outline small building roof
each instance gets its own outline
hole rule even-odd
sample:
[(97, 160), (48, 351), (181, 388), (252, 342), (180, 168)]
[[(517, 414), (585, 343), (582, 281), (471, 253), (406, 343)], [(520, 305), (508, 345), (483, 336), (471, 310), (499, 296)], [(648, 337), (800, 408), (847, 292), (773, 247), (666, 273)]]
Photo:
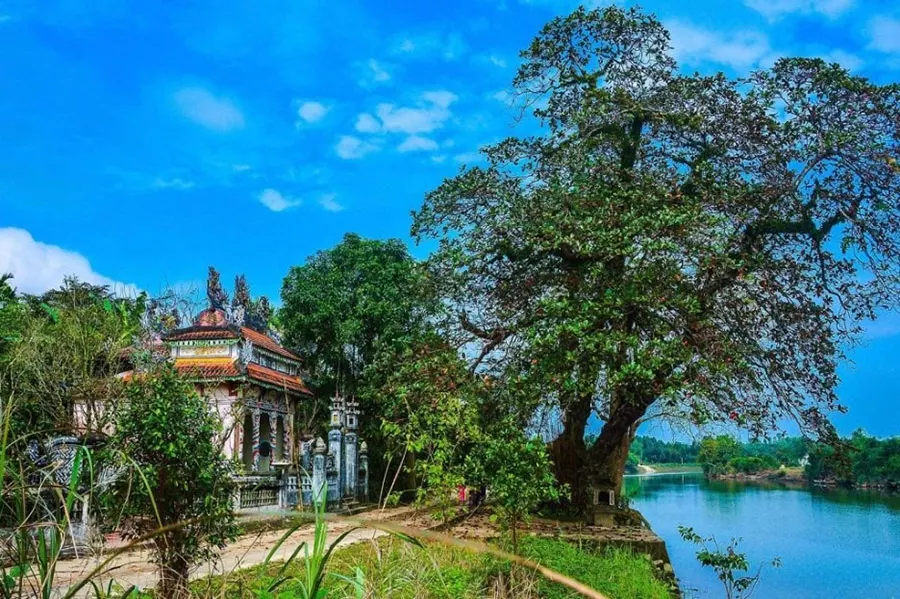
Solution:
[[(199, 381), (228, 380), (244, 380), (268, 387), (308, 396), (313, 395), (299, 375), (286, 373), (254, 362), (245, 364), (233, 357), (210, 357), (180, 357), (175, 360), (175, 368), (190, 380)], [(167, 343), (176, 343), (190, 341), (214, 341), (243, 340), (258, 348), (300, 365), (300, 358), (266, 334), (248, 327), (235, 324), (228, 324), (224, 311), (210, 308), (200, 313), (192, 326), (175, 330), (162, 339)]]

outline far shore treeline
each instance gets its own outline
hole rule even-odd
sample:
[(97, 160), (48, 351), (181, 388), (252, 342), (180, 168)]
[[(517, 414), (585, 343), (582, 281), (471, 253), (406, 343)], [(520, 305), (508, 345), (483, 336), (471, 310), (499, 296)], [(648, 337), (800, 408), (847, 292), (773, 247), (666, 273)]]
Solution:
[(806, 481), (851, 486), (870, 486), (900, 488), (900, 436), (882, 439), (868, 435), (861, 429), (834, 445), (818, 443), (802, 437), (790, 437), (764, 442), (757, 441), (741, 442), (728, 435), (708, 436), (697, 442), (668, 441), (649, 436), (636, 436), (628, 456), (627, 472), (633, 474), (639, 472), (639, 465), (686, 465), (699, 464), (707, 476), (770, 474), (777, 477), (800, 471)]

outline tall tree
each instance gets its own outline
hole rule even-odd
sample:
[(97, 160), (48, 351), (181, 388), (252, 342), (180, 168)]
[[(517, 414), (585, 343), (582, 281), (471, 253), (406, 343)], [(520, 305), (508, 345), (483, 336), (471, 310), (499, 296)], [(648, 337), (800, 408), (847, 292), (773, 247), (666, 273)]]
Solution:
[[(311, 256), (304, 265), (292, 267), (284, 281), (282, 289), (282, 306), (277, 316), (285, 334), (285, 342), (302, 356), (312, 385), (320, 398), (328, 398), (337, 390), (348, 396), (356, 394), (362, 408), (361, 435), (369, 444), (371, 480), (378, 479), (382, 473), (384, 441), (378, 417), (383, 414), (385, 398), (371, 391), (380, 387), (371, 377), (383, 377), (384, 369), (370, 369), (382, 352), (398, 353), (427, 328), (428, 319), (433, 311), (429, 302), (422, 270), (400, 240), (368, 240), (354, 234), (347, 234), (337, 246)], [(317, 416), (308, 414), (308, 428), (314, 425)]]
[[(544, 126), (540, 136), (508, 139), (484, 150), (488, 166), (468, 168), (427, 195), (411, 231), (417, 240), (436, 238), (441, 244), (429, 262), (441, 282), (441, 294), (458, 312), (452, 326), (481, 347), (473, 366), (529, 381), (562, 413), (563, 431), (552, 447), (558, 475), (583, 502), (586, 484), (620, 491), (624, 465), (636, 427), (653, 405), (698, 421), (730, 420), (761, 434), (789, 418), (810, 435), (830, 435), (827, 413), (838, 409), (836, 366), (864, 320), (897, 303), (900, 209), (900, 170), (897, 162), (900, 131), (900, 86), (879, 86), (820, 59), (780, 59), (773, 67), (741, 78), (681, 74), (672, 56), (668, 33), (653, 15), (617, 8), (581, 10), (549, 22), (526, 50), (513, 86)], [(583, 435), (592, 413), (604, 422), (596, 442), (587, 449)]]
[(322, 393), (332, 393), (338, 385), (344, 393), (356, 393), (362, 373), (382, 346), (399, 342), (420, 330), (428, 314), (425, 304), (424, 286), (421, 270), (400, 240), (367, 240), (355, 234), (346, 234), (341, 242), (331, 249), (319, 252), (307, 260), (306, 264), (293, 267), (285, 278), (282, 289), (282, 307), (279, 315), (285, 334), (285, 341), (305, 358), (312, 384)]

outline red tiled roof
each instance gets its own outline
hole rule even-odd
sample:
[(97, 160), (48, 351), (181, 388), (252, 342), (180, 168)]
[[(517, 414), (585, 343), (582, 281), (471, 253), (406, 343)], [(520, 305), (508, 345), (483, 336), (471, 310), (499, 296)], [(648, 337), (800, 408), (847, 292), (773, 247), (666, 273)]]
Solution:
[(254, 344), (267, 350), (295, 361), (300, 361), (299, 357), (283, 347), (266, 335), (247, 327), (241, 327), (240, 330), (242, 336)]
[(239, 334), (234, 328), (226, 327), (214, 327), (200, 326), (198, 327), (190, 327), (177, 330), (164, 338), (166, 342), (177, 341), (200, 340), (239, 339)]
[(312, 395), (299, 376), (293, 376), (253, 363), (247, 364), (247, 375), (251, 379), (298, 393), (306, 395)]
[(181, 360), (177, 360), (175, 366), (179, 373), (187, 378), (200, 380), (217, 379), (238, 378), (243, 376), (234, 362), (212, 362)]

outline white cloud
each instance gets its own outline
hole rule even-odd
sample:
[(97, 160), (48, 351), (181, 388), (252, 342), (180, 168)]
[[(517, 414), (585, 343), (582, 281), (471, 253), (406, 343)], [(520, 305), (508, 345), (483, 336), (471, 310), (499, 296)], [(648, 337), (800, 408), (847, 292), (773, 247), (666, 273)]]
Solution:
[(511, 96), (509, 92), (505, 90), (501, 90), (494, 93), (490, 97), (495, 100), (502, 103), (509, 103)]
[(370, 114), (364, 113), (358, 116), (355, 126), (356, 130), (363, 133), (378, 133), (381, 129), (381, 124), (377, 119)]
[(494, 65), (500, 68), (505, 68), (507, 65), (506, 61), (503, 59), (494, 55), (489, 56), (489, 61)]
[(391, 78), (390, 73), (379, 62), (374, 59), (370, 59), (367, 63), (370, 71), (370, 77), (372, 81), (379, 83), (388, 82)]
[(320, 197), (319, 202), (320, 206), (327, 211), (332, 212), (338, 212), (343, 211), (345, 207), (343, 205), (336, 201), (336, 194), (327, 194)]
[(670, 32), (674, 56), (681, 62), (694, 65), (705, 62), (710, 62), (730, 66), (737, 70), (745, 70), (759, 65), (772, 57), (772, 50), (765, 35), (754, 31), (742, 31), (727, 33), (706, 30), (681, 20), (672, 20), (665, 24)]
[(401, 153), (417, 151), (434, 151), (439, 147), (436, 141), (426, 137), (415, 135), (411, 135), (404, 140), (396, 149)]
[(178, 90), (174, 95), (174, 100), (181, 113), (187, 118), (209, 129), (220, 132), (226, 132), (243, 128), (244, 124), (244, 115), (233, 102), (225, 98), (217, 97), (207, 90), (199, 87), (189, 87)]
[(775, 20), (790, 14), (819, 14), (833, 19), (838, 17), (849, 9), (855, 4), (855, 0), (745, 0), (745, 4), (752, 9), (757, 11), (770, 20)]
[(330, 108), (317, 101), (305, 101), (300, 104), (297, 111), (298, 118), (307, 123), (317, 123), (325, 117)]
[(439, 32), (430, 32), (414, 35), (409, 35), (405, 37), (397, 44), (395, 53), (404, 54), (407, 58), (420, 59), (430, 59), (437, 58), (446, 61), (452, 61), (458, 59), (468, 52), (468, 46), (461, 36), (457, 33), (444, 34)]
[(169, 179), (158, 177), (154, 181), (152, 187), (159, 189), (163, 189), (186, 190), (195, 187), (195, 182), (185, 180), (177, 177)]
[(60, 286), (65, 276), (73, 276), (82, 281), (98, 285), (107, 285), (119, 295), (127, 296), (137, 294), (136, 286), (115, 281), (94, 271), (87, 258), (78, 253), (52, 245), (36, 241), (28, 231), (17, 228), (0, 228), (0, 274), (7, 273), (13, 274), (12, 285), (23, 293), (39, 294)]
[(435, 91), (428, 91), (422, 94), (422, 98), (426, 101), (432, 103), (437, 106), (443, 108), (448, 107), (459, 98), (451, 92), (444, 90), (437, 90)]
[(343, 159), (358, 159), (378, 149), (376, 145), (372, 143), (364, 141), (356, 137), (348, 135), (344, 135), (339, 140), (335, 148), (336, 153)]
[(454, 156), (454, 160), (460, 163), (466, 164), (478, 162), (484, 162), (484, 157), (478, 152), (466, 152)]
[(837, 63), (843, 67), (851, 71), (855, 71), (862, 67), (864, 63), (862, 59), (856, 55), (839, 49), (834, 49), (819, 55), (819, 57), (829, 63)]
[(375, 116), (368, 113), (359, 114), (356, 124), (356, 130), (365, 133), (401, 133), (412, 135), (431, 132), (441, 127), (452, 115), (449, 106), (457, 100), (457, 95), (445, 90), (435, 90), (423, 93), (415, 106), (399, 106), (387, 103), (380, 104), (376, 107)]
[(279, 212), (302, 205), (302, 200), (284, 195), (276, 189), (268, 188), (261, 192), (258, 198), (261, 203), (274, 212)]
[(900, 20), (884, 16), (879, 16), (872, 19), (870, 23), (870, 42), (869, 47), (884, 53), (900, 53)]

